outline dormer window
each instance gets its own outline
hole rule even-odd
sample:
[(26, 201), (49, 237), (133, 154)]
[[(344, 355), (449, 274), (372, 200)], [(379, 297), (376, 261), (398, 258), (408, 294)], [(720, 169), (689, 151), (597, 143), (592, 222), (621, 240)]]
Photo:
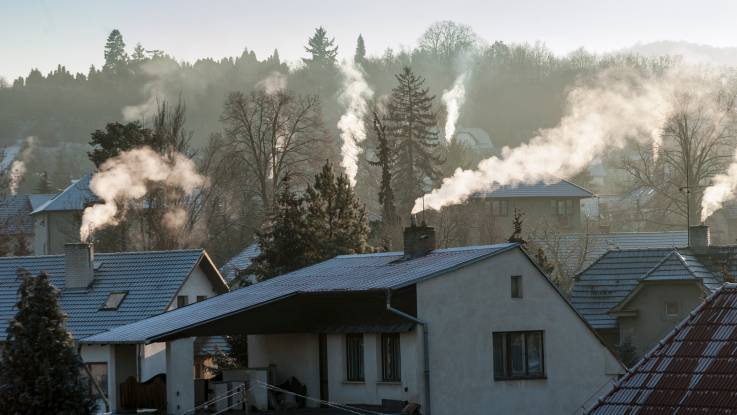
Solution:
[(119, 292), (114, 292), (110, 293), (106, 301), (101, 308), (101, 310), (117, 310), (129, 292), (125, 291), (121, 291)]

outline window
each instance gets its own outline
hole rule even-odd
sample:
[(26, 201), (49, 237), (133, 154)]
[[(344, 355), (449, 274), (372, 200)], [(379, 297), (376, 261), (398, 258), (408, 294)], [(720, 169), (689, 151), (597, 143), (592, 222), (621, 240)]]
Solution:
[(518, 332), (497, 332), (493, 333), (494, 379), (497, 380), (535, 378), (544, 378), (543, 331), (520, 331)]
[(509, 200), (492, 200), (491, 204), (492, 210), (492, 216), (509, 216)]
[(206, 300), (208, 297), (205, 295), (199, 295), (196, 297), (196, 301), (198, 302)]
[(570, 199), (565, 200), (551, 200), (551, 208), (554, 215), (561, 216), (572, 216), (574, 213), (574, 201)]
[(101, 310), (117, 310), (127, 295), (128, 291), (123, 291), (119, 292), (114, 292), (110, 293), (107, 299), (103, 305), (102, 304)]
[(188, 296), (177, 296), (177, 308), (186, 306), (188, 303)]
[(522, 277), (520, 276), (511, 276), (511, 297), (514, 298), (522, 298)]
[(668, 318), (677, 318), (679, 314), (679, 307), (677, 302), (671, 301), (666, 301), (665, 304), (665, 316)]
[(345, 336), (346, 354), (346, 381), (364, 381), (364, 361), (363, 338), (363, 334), (348, 334)]
[(106, 397), (108, 397), (108, 376), (107, 363), (104, 362), (100, 363), (86, 363), (87, 368), (91, 377), (84, 371), (82, 378), (87, 380), (89, 390), (95, 399), (100, 399), (102, 398), (94, 384), (96, 382)]
[(401, 378), (400, 347), (400, 335), (397, 333), (385, 333), (381, 335), (381, 379), (385, 382), (399, 382)]

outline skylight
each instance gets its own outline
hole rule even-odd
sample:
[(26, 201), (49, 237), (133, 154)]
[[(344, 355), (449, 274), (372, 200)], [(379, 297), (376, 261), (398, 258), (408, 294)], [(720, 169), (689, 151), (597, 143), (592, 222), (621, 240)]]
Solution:
[(105, 303), (101, 308), (103, 310), (117, 310), (127, 295), (128, 291), (123, 291), (121, 292), (114, 292), (110, 293)]

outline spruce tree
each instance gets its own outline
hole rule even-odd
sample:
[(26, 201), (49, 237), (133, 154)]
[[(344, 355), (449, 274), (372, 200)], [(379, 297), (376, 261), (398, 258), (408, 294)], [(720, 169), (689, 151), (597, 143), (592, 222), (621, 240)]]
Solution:
[(319, 27), (315, 31), (314, 35), (308, 40), (308, 44), (305, 48), (306, 51), (311, 54), (311, 58), (304, 58), (303, 61), (309, 66), (325, 67), (334, 65), (336, 61), (338, 47), (333, 45), (336, 40), (327, 38), (327, 33), (323, 27)]
[(443, 163), (436, 153), (438, 142), (436, 116), (432, 109), (432, 104), (435, 97), (429, 94), (429, 89), (424, 86), (425, 79), (415, 75), (409, 67), (404, 67), (403, 71), (396, 76), (399, 85), (392, 90), (391, 101), (389, 107), (389, 131), (396, 143), (396, 152), (397, 160), (394, 176), (395, 189), (399, 197), (397, 203), (400, 215), (404, 217), (409, 215), (416, 199), (422, 196), (441, 175), (438, 166)]
[(359, 34), (357, 41), (356, 49), (354, 57), (354, 62), (359, 64), (363, 64), (365, 60), (366, 54), (365, 44), (362, 35)]
[(146, 60), (145, 50), (140, 42), (138, 43), (137, 43), (131, 56), (131, 60), (134, 62), (138, 63), (142, 62)]
[(6, 345), (2, 352), (0, 368), (0, 407), (5, 414), (90, 414), (93, 409), (93, 404), (86, 384), (81, 377), (82, 362), (75, 350), (71, 336), (64, 326), (65, 316), (60, 309), (57, 299), (57, 291), (49, 282), (47, 275), (43, 273), (36, 277), (32, 277), (26, 272), (20, 272), (22, 279), (17, 306), (18, 312), (9, 325)]
[(102, 69), (106, 72), (117, 74), (121, 72), (121, 70), (127, 62), (128, 58), (125, 48), (125, 44), (122, 35), (119, 30), (115, 29), (108, 36), (104, 50), (105, 63)]
[(380, 187), (378, 197), (382, 210), (381, 236), (383, 248), (388, 251), (392, 249), (393, 243), (397, 239), (395, 234), (401, 222), (396, 213), (395, 199), (392, 184), (392, 173), (394, 169), (396, 159), (394, 153), (393, 144), (387, 135), (386, 126), (382, 120), (378, 110), (374, 109), (372, 114), (373, 118), (373, 128), (376, 138), (377, 144), (376, 153), (378, 160), (368, 162), (372, 165), (381, 168), (381, 176)]

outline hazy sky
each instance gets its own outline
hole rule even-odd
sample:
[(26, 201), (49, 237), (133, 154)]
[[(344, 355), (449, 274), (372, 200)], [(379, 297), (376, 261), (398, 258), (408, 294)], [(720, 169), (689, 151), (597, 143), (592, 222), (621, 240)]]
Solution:
[(599, 52), (627, 47), (635, 43), (662, 40), (681, 40), (718, 46), (737, 46), (737, 1), (723, 0), (454, 0), (447, 1), (356, 0), (250, 0), (82, 1), (0, 0), (0, 75), (10, 80), (37, 67), (45, 73), (61, 62), (73, 72), (86, 72), (90, 64), (100, 66), (103, 61), (103, 47), (107, 34), (114, 28), (120, 29), (130, 50), (139, 41), (148, 49), (160, 49), (180, 59), (191, 60), (202, 57), (218, 57), (239, 55), (244, 47), (255, 50), (260, 59), (278, 47), (282, 59), (293, 60), (304, 55), (303, 45), (316, 26), (323, 25), (336, 40), (342, 53), (352, 55), (358, 34), (363, 33), (369, 54), (378, 54), (388, 47), (397, 48), (414, 46), (418, 37), (428, 25), (435, 21), (448, 19), (471, 25), (478, 34), (489, 41), (524, 42), (544, 41), (555, 53), (566, 53), (581, 46)]

